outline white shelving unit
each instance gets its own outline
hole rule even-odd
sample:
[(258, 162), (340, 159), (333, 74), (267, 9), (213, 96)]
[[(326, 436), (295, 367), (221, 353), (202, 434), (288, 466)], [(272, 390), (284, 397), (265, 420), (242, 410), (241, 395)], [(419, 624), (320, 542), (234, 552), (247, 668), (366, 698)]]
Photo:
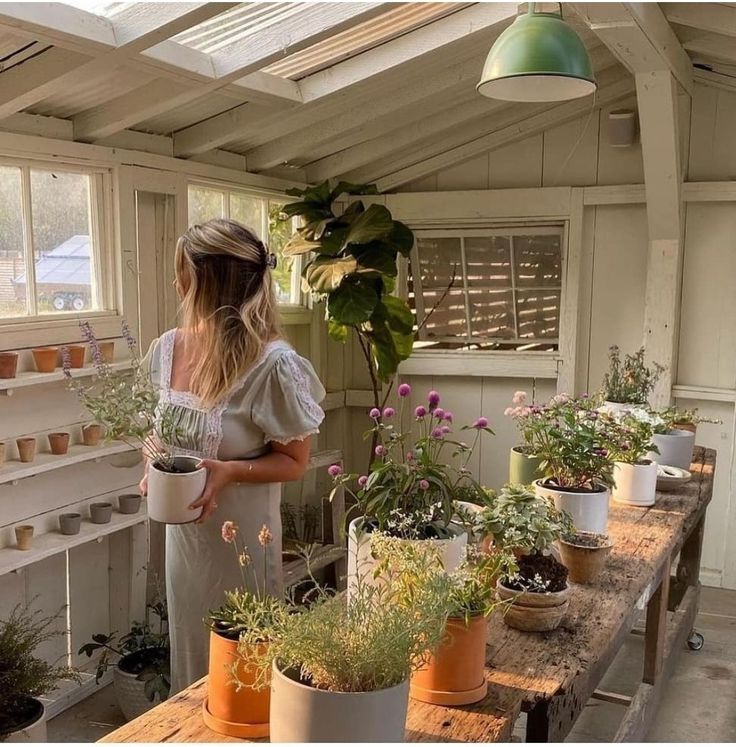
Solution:
[[(0, 396), (11, 396), (14, 390), (27, 387), (51, 383), (64, 380), (66, 375), (61, 367), (52, 372), (42, 373), (31, 371), (18, 373), (16, 377), (9, 379), (0, 379)], [(74, 378), (83, 378), (97, 375), (97, 370), (93, 365), (82, 368), (70, 369), (70, 375)], [(129, 369), (131, 365), (129, 361), (121, 361), (110, 364), (113, 371), (121, 371)]]

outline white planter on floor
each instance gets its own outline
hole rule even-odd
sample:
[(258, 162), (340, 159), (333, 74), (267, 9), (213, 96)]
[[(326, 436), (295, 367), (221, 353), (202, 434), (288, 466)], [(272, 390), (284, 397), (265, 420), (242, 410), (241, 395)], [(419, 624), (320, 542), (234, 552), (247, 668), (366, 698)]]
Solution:
[(600, 486), (595, 492), (575, 492), (543, 485), (541, 479), (534, 482), (536, 494), (553, 499), (556, 509), (565, 511), (571, 515), (575, 528), (579, 531), (599, 533), (607, 533), (609, 490)]
[(37, 706), (36, 714), (23, 726), (7, 734), (0, 734), (0, 743), (4, 742), (13, 743), (42, 743), (47, 741), (47, 733), (45, 713), (45, 708), (41, 702), (34, 698), (32, 699)]
[(380, 691), (343, 693), (316, 689), (298, 681), (298, 672), (281, 672), (274, 662), (271, 690), (270, 711), (270, 742), (275, 743), (398, 743), (404, 741), (405, 725), (408, 705), (409, 681)]
[(181, 524), (195, 521), (202, 513), (202, 507), (192, 510), (187, 507), (202, 495), (206, 482), (207, 470), (196, 466), (200, 460), (196, 457), (178, 456), (173, 459), (175, 467), (184, 471), (178, 472), (166, 472), (151, 464), (148, 471), (148, 485), (147, 500), (149, 517), (158, 522), (170, 524)]
[(612, 491), (612, 497), (616, 502), (629, 505), (644, 506), (650, 506), (654, 505), (656, 498), (657, 470), (657, 462), (648, 459), (644, 464), (634, 464), (619, 462), (614, 463), (614, 475), (615, 485)]
[(159, 697), (155, 696), (152, 702), (145, 693), (145, 682), (138, 679), (138, 675), (131, 671), (126, 671), (127, 667), (133, 668), (140, 656), (140, 651), (122, 657), (113, 670), (113, 686), (117, 702), (123, 714), (128, 721), (136, 718), (156, 706), (160, 701)]
[(651, 452), (646, 456), (661, 465), (675, 467), (686, 470), (690, 470), (695, 442), (695, 433), (681, 429), (675, 429), (666, 434), (654, 434), (652, 441), (659, 450), (659, 454)]

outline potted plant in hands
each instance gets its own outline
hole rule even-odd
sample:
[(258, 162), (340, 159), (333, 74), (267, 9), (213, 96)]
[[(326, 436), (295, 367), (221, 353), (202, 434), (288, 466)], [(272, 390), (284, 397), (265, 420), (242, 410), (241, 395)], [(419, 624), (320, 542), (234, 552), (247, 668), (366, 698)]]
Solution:
[(513, 447), (510, 452), (509, 467), (509, 483), (527, 485), (544, 476), (541, 470), (541, 458), (531, 451), (530, 439), (526, 433), (526, 428), (529, 422), (528, 417), (534, 404), (534, 396), (531, 405), (527, 404), (527, 393), (523, 391), (516, 391), (512, 399), (512, 406), (504, 410), (504, 415), (515, 420), (522, 434), (523, 443)]
[(660, 364), (654, 363), (651, 369), (644, 362), (645, 349), (642, 347), (633, 354), (626, 354), (622, 362), (619, 347), (614, 345), (609, 348), (609, 369), (603, 379), (602, 393), (605, 408), (610, 412), (615, 413), (624, 412), (634, 407), (646, 407), (649, 396), (664, 369)]
[(37, 646), (63, 633), (53, 628), (59, 616), (44, 617), (39, 611), (31, 612), (28, 607), (16, 606), (6, 619), (0, 621), (0, 742), (46, 742), (46, 729), (44, 705), (38, 698), (52, 691), (62, 679), (69, 679), (79, 682), (79, 676), (76, 671), (57, 663), (49, 663), (35, 655)]
[(613, 448), (610, 455), (614, 461), (612, 497), (618, 503), (639, 506), (653, 506), (656, 498), (657, 464), (653, 457), (659, 451), (652, 441), (653, 435), (654, 420), (644, 408), (634, 408), (627, 413), (619, 416), (619, 441)]
[[(154, 707), (157, 703), (167, 699), (170, 689), (170, 662), (167, 607), (165, 601), (160, 598), (147, 605), (145, 622), (134, 622), (129, 632), (117, 640), (115, 633), (92, 635), (92, 641), (81, 646), (79, 653), (91, 657), (97, 652), (101, 653), (96, 663), (96, 679), (97, 683), (109, 668), (113, 668), (113, 685), (117, 701), (126, 719), (131, 720)], [(151, 623), (151, 615), (158, 619), (157, 623)]]
[[(462, 496), (465, 501), (471, 492), (481, 500), (486, 496), (483, 489), (471, 476), (467, 464), (483, 433), (493, 433), (485, 417), (479, 417), (473, 425), (461, 429), (475, 432), (471, 445), (452, 439), (453, 414), (440, 407), (440, 394), (430, 390), (426, 405), (417, 406), (414, 413), (420, 436), (413, 442), (409, 433), (402, 432), (391, 422), (398, 414), (390, 407), (381, 411), (375, 408), (369, 413), (374, 424), (365, 437), (376, 436), (375, 460), (368, 475), (344, 474), (339, 464), (329, 467), (336, 488), (342, 485), (355, 499), (362, 516), (349, 524), (348, 585), (349, 591), (357, 577), (375, 566), (370, 544), (370, 533), (377, 530), (406, 541), (429, 541), (439, 546), (444, 567), (450, 573), (463, 561), (467, 535), (461, 524), (454, 521), (457, 510), (456, 499)], [(399, 404), (398, 422), (402, 422), (406, 401), (411, 392), (408, 384), (398, 386)], [(357, 477), (359, 489), (355, 492), (350, 487)], [(458, 461), (454, 464), (446, 462), (447, 457)]]
[(189, 509), (190, 504), (200, 497), (206, 482), (206, 472), (196, 457), (177, 455), (175, 445), (179, 441), (180, 425), (171, 408), (160, 406), (158, 389), (137, 353), (137, 344), (124, 322), (121, 329), (129, 347), (132, 372), (116, 372), (104, 359), (98, 342), (88, 322), (81, 322), (82, 332), (90, 347), (96, 376), (91, 384), (72, 378), (66, 357), (63, 362), (69, 385), (77, 394), (97, 423), (105, 427), (105, 442), (119, 440), (141, 450), (148, 462), (148, 516), (156, 521), (174, 524), (189, 523), (199, 518), (203, 508)]
[[(232, 544), (242, 579), (242, 587), (225, 593), (225, 603), (216, 610), (210, 611), (207, 621), (210, 632), (208, 695), (203, 704), (203, 717), (205, 724), (215, 732), (233, 737), (246, 738), (268, 737), (269, 731), (270, 681), (263, 682), (260, 688), (253, 687), (258, 675), (238, 655), (238, 647), (242, 635), (248, 633), (248, 642), (242, 645), (252, 648), (257, 655), (266, 655), (274, 630), (280, 629), (289, 608), (280, 600), (266, 593), (267, 583), (267, 565), (264, 551), (264, 590), (259, 589), (256, 573), (252, 573), (256, 587), (255, 593), (247, 589), (246, 569), (252, 568), (252, 560), (246, 546), (240, 547), (237, 540), (238, 527), (232, 522), (227, 520), (222, 527), (222, 541)], [(259, 533), (259, 542), (264, 549), (272, 540), (272, 534), (265, 524)]]

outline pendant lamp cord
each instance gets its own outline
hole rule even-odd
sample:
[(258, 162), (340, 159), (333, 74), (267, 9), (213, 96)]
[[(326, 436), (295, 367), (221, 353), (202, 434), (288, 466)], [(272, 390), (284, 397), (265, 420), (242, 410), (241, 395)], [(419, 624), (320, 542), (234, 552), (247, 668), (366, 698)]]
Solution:
[[(555, 180), (550, 186), (559, 186), (559, 183), (569, 162), (579, 146), (590, 124), (594, 111), (595, 113), (597, 96), (597, 89), (593, 92), (591, 107), (580, 133), (562, 164)], [(598, 146), (600, 149), (600, 131), (599, 134), (599, 139)]]

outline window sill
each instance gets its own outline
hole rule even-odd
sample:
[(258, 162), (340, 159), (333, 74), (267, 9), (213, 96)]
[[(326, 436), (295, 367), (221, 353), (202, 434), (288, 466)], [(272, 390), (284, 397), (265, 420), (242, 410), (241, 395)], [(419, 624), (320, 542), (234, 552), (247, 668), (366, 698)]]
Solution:
[(442, 376), (530, 378), (556, 379), (558, 374), (559, 352), (524, 353), (516, 352), (472, 351), (463, 350), (457, 351), (419, 350), (414, 352), (411, 357), (400, 365), (399, 373), (403, 375), (423, 375)]
[(280, 320), (283, 325), (301, 325), (310, 324), (313, 319), (313, 310), (301, 305), (291, 305), (284, 304), (278, 306), (278, 311)]
[(23, 349), (47, 345), (54, 345), (77, 342), (82, 339), (79, 323), (83, 320), (90, 322), (97, 337), (101, 339), (119, 338), (121, 334), (121, 324), (124, 317), (113, 311), (92, 311), (82, 314), (64, 314), (63, 318), (47, 317), (35, 317), (31, 319), (19, 319), (0, 321), (0, 350)]

